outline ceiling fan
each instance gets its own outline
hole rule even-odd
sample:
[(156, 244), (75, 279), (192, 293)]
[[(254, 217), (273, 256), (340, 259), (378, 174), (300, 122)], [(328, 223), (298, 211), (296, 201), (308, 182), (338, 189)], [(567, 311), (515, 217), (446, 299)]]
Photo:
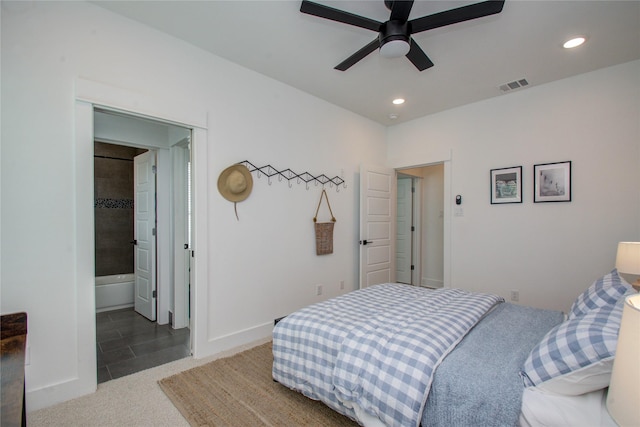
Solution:
[(383, 57), (392, 57), (406, 56), (420, 72), (435, 65), (414, 40), (410, 35), (425, 31), (502, 12), (504, 0), (489, 0), (409, 20), (409, 16), (414, 0), (384, 0), (385, 6), (391, 11), (389, 21), (381, 22), (307, 0), (302, 0), (300, 12), (378, 32), (378, 37), (333, 68), (341, 71), (345, 71), (378, 48)]

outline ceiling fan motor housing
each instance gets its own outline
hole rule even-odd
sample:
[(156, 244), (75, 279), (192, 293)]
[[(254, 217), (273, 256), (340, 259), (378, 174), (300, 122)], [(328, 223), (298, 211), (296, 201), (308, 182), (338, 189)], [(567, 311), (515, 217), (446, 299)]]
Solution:
[(411, 25), (408, 21), (390, 20), (381, 25), (379, 35), (380, 53), (382, 56), (392, 58), (406, 55), (410, 49), (410, 43)]

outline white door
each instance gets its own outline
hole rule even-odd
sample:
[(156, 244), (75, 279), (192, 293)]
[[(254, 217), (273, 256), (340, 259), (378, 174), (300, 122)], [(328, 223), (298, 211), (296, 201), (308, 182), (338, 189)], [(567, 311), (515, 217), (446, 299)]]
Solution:
[(413, 179), (405, 176), (397, 178), (397, 203), (396, 226), (396, 249), (395, 253), (396, 261), (396, 281), (401, 283), (412, 284), (412, 246), (413, 224), (412, 216), (413, 208), (412, 196), (413, 190)]
[(134, 229), (135, 251), (134, 255), (135, 287), (135, 311), (153, 321), (156, 319), (156, 206), (155, 152), (151, 150), (134, 158)]
[(190, 153), (188, 144), (183, 144), (172, 147), (173, 161), (173, 201), (174, 263), (173, 328), (178, 329), (189, 326), (189, 290), (190, 278), (189, 274), (190, 252), (190, 194)]
[(394, 169), (362, 165), (360, 171), (360, 289), (376, 284), (390, 282), (395, 280), (395, 244), (393, 219), (395, 214), (395, 194), (396, 178)]

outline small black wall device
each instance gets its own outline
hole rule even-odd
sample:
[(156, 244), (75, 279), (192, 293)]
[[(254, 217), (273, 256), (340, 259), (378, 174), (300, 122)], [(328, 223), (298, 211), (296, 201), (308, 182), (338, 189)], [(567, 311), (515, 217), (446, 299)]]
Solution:
[(455, 200), (456, 205), (461, 205), (462, 201), (462, 199), (461, 195), (456, 195)]

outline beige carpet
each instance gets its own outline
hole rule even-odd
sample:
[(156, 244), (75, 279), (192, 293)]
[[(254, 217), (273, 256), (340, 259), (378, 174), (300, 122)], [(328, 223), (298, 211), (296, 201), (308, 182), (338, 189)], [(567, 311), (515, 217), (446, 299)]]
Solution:
[(220, 359), (172, 376), (159, 381), (160, 387), (192, 426), (358, 426), (355, 422), (333, 411), (323, 404), (312, 400), (273, 381), (271, 376), (272, 358), (271, 341), (228, 358)]

